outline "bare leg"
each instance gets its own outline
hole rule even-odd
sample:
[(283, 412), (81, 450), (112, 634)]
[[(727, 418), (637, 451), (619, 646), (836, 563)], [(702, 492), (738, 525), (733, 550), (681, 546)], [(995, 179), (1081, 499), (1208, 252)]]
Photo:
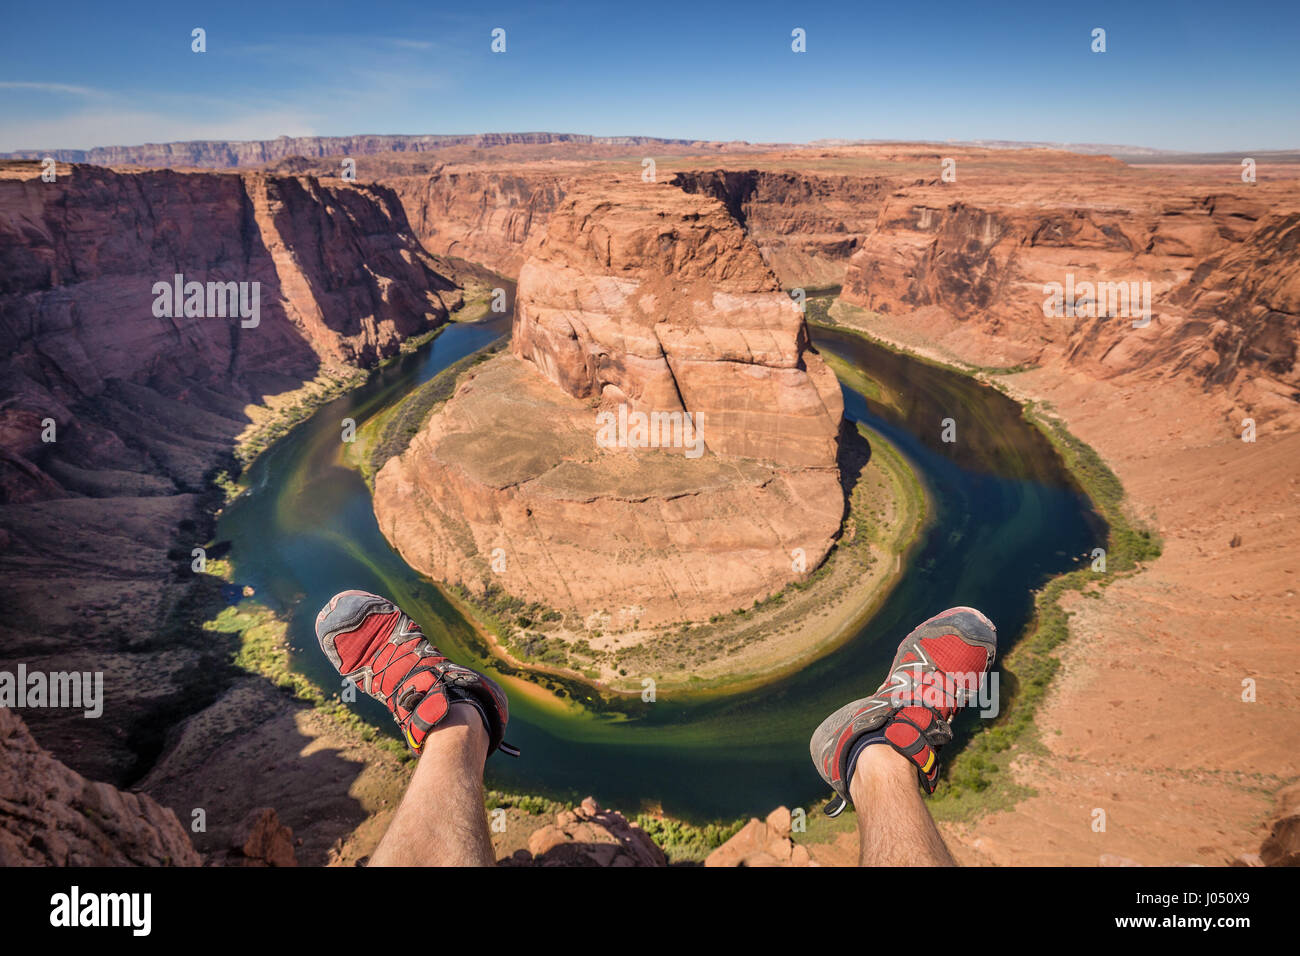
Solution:
[(856, 764), (850, 790), (858, 821), (861, 866), (956, 866), (924, 804), (913, 763), (887, 745), (871, 745), (862, 752)]
[(446, 719), (430, 733), (415, 771), (393, 819), (370, 860), (371, 866), (495, 866), (495, 856), (490, 840), (485, 813), (482, 776), (489, 739), (478, 712), (468, 703), (454, 704)]

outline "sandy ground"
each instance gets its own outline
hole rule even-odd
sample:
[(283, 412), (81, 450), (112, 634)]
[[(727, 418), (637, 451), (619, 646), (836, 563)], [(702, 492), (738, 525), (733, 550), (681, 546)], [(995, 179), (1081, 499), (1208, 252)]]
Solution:
[[(1240, 441), (1226, 400), (1188, 385), (1131, 375), (1100, 383), (1057, 364), (1000, 379), (1017, 395), (1052, 402), (1073, 432), (1101, 454), (1120, 477), (1135, 512), (1153, 522), (1164, 538), (1164, 553), (1149, 568), (1102, 591), (1100, 599), (1073, 595), (1070, 639), (1060, 652), (1063, 665), (1037, 721), (1047, 753), (1020, 757), (1012, 771), (1038, 795), (973, 823), (942, 825), (959, 863), (1090, 865), (1131, 861), (1146, 865), (1221, 864), (1258, 850), (1275, 792), (1300, 774), (1300, 555), (1294, 543), (1300, 508), (1300, 432), (1264, 425), (1255, 444)], [(872, 335), (939, 357), (995, 366), (998, 345), (950, 334), (939, 345), (909, 317), (870, 317), (866, 328)], [(1105, 812), (1105, 832), (1093, 829), (1098, 810)], [(1253, 681), (1255, 700), (1243, 700), (1246, 681)]]

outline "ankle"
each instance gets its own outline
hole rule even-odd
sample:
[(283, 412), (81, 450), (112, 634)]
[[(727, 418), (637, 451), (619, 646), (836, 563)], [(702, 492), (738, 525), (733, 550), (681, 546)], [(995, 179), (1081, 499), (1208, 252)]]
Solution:
[(444, 723), (448, 725), (460, 725), (469, 728), (475, 736), (481, 735), (485, 744), (488, 740), (489, 734), (485, 717), (479, 705), (467, 700), (456, 700), (451, 702), (449, 713)]
[(472, 754), (482, 754), (485, 761), (489, 738), (483, 716), (475, 705), (466, 700), (452, 701), (447, 715), (431, 729), (422, 749), (421, 756), (426, 756), (435, 749), (442, 753), (461, 752)]
[(850, 794), (856, 807), (871, 785), (885, 781), (892, 783), (909, 780), (915, 781), (917, 765), (884, 742), (865, 747), (858, 756), (850, 784)]

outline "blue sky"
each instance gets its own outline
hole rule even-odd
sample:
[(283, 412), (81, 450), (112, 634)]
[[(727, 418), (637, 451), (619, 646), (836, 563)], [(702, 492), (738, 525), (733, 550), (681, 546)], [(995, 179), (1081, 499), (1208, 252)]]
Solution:
[[(9, 5), (0, 44), (0, 149), (81, 147), (194, 139), (257, 139), (278, 136), (543, 130), (780, 142), (825, 138), (984, 139), (1112, 143), (1195, 150), (1295, 148), (1300, 140), (1300, 2), (959, 3), (683, 3), (675, 2), (450, 4), (438, 1), (339, 3), (74, 3)], [(207, 29), (207, 53), (191, 53), (190, 30)], [(807, 33), (807, 53), (792, 53), (790, 33), (797, 26)], [(1107, 53), (1091, 53), (1091, 30), (1106, 29)], [(494, 27), (506, 29), (506, 53), (489, 51)]]

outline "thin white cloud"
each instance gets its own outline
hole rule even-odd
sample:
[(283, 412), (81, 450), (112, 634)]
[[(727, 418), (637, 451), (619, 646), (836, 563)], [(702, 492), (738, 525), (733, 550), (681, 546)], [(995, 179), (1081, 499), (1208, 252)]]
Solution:
[(200, 140), (242, 140), (273, 139), (281, 135), (294, 136), (315, 135), (316, 128), (313, 122), (299, 114), (272, 111), (216, 121), (209, 119), (136, 111), (95, 110), (79, 112), (59, 117), (24, 123), (19, 130), (5, 129), (0, 136), (0, 152), (54, 148), (86, 149), (98, 146), (125, 145)]
[(87, 87), (67, 84), (31, 81), (0, 81), (0, 89), (26, 90), (92, 98), (104, 97), (108, 95), (103, 91)]
[(444, 56), (437, 43), (420, 38), (371, 36), (342, 39), (335, 37), (277, 37), (274, 41), (235, 46), (230, 52), (235, 56), (271, 60), (294, 80), (281, 84), (265, 82), (260, 69), (232, 72), (222, 89), (146, 88), (105, 91), (69, 84), (22, 81), (0, 82), (0, 92), (11, 90), (5, 121), (0, 128), (0, 152), (156, 143), (186, 140), (249, 140), (398, 128), (427, 119), (427, 103), (451, 95), (462, 81), (454, 50)]

